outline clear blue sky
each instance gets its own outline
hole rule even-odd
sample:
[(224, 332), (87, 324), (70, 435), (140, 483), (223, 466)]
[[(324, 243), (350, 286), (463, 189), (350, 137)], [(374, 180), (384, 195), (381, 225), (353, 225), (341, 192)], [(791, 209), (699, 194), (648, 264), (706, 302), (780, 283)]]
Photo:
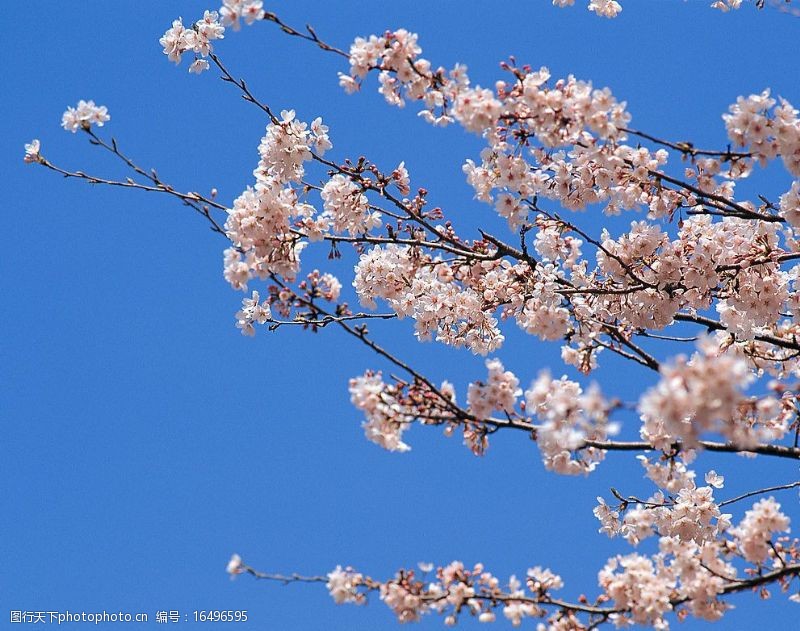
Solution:
[[(0, 352), (2, 433), (0, 539), (0, 628), (8, 624), (8, 610), (139, 610), (248, 609), (252, 628), (305, 631), (391, 628), (395, 618), (376, 598), (367, 608), (336, 607), (323, 588), (228, 580), (223, 568), (233, 551), (261, 570), (322, 574), (341, 562), (380, 578), (417, 562), (482, 561), (502, 578), (535, 565), (549, 566), (566, 580), (564, 595), (596, 594), (596, 573), (607, 557), (630, 548), (600, 535), (590, 509), (611, 484), (647, 494), (640, 467), (628, 456), (613, 456), (588, 480), (545, 473), (535, 446), (519, 436), (498, 436), (481, 460), (434, 428), (413, 428), (409, 454), (390, 454), (363, 439), (360, 414), (348, 404), (347, 379), (382, 363), (333, 329), (316, 335), (289, 329), (245, 339), (233, 325), (240, 298), (221, 278), (223, 241), (188, 210), (166, 197), (86, 186), (22, 163), (23, 143), (37, 136), (48, 159), (71, 168), (120, 177), (120, 166), (59, 126), (61, 111), (83, 97), (107, 105), (113, 119), (101, 132), (114, 135), (126, 152), (179, 188), (207, 191), (214, 186), (228, 203), (250, 182), (266, 120), (211, 72), (198, 78), (168, 63), (156, 41), (176, 16), (196, 20), (208, 5), (196, 1), (148, 2), (33, 3), (7, 24), (1, 124), (5, 179), (1, 311), (5, 329)], [(635, 126), (656, 134), (722, 147), (726, 141), (720, 115), (737, 96), (770, 87), (800, 106), (796, 42), (800, 21), (772, 10), (719, 15), (703, 1), (627, 0), (617, 21), (595, 18), (581, 6), (558, 11), (545, 0), (507, 1), (500, 13), (486, 2), (370, 3), (268, 2), (291, 24), (310, 22), (331, 42), (346, 47), (355, 36), (401, 27), (418, 32), (427, 57), (437, 64), (467, 63), (473, 81), (489, 86), (501, 75), (496, 63), (507, 57), (606, 85), (629, 104)], [(365, 154), (385, 166), (405, 160), (415, 183), (429, 188), (433, 202), (447, 207), (466, 231), (493, 212), (474, 200), (459, 167), (481, 149), (480, 140), (457, 129), (435, 130), (407, 111), (386, 107), (373, 88), (349, 98), (336, 85), (342, 60), (281, 35), (272, 24), (260, 24), (226, 36), (217, 49), (228, 66), (276, 109), (293, 108), (306, 120), (321, 114), (330, 126), (335, 158)], [(413, 340), (408, 326), (372, 327), (377, 337), (437, 380), (447, 378), (461, 386), (486, 374), (481, 357)], [(715, 468), (730, 481), (725, 496), (759, 484), (794, 480), (796, 464), (704, 456), (698, 469)], [(799, 610), (778, 595), (763, 603), (747, 594), (720, 627), (736, 631), (767, 621), (776, 629), (791, 629)], [(559, 349), (511, 330), (500, 356), (526, 383), (544, 366), (556, 365)], [(604, 386), (632, 399), (652, 378), (604, 357), (610, 371), (598, 376)], [(789, 188), (786, 175), (759, 175), (759, 188), (773, 194)], [(789, 492), (779, 498), (797, 520), (797, 495)], [(441, 628), (441, 618), (431, 617), (417, 628)], [(347, 249), (342, 277), (354, 261)], [(599, 232), (601, 218), (584, 217)], [(707, 628), (691, 621), (680, 629)]]

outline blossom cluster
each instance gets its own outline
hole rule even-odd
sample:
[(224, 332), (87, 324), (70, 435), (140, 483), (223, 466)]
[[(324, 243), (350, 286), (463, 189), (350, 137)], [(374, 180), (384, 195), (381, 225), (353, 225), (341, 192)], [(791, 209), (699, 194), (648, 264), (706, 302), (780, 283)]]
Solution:
[(219, 12), (206, 10), (202, 19), (198, 20), (195, 24), (188, 28), (184, 26), (181, 18), (174, 20), (171, 27), (167, 30), (159, 41), (169, 60), (179, 64), (184, 53), (192, 53), (196, 56), (189, 68), (189, 72), (198, 74), (208, 69), (209, 64), (206, 58), (210, 55), (213, 49), (212, 41), (224, 38), (224, 26), (219, 22)]
[[(467, 407), (457, 406), (454, 386), (446, 381), (436, 390), (428, 384), (385, 383), (380, 373), (370, 372), (350, 380), (351, 403), (365, 414), (364, 430), (368, 439), (390, 451), (406, 451), (411, 448), (402, 440), (403, 433), (415, 422), (428, 425), (444, 424), (446, 433), (450, 436), (458, 426), (462, 429), (465, 444), (477, 455), (482, 455), (488, 447), (489, 428), (514, 426), (532, 433), (540, 449), (545, 467), (562, 474), (573, 475), (590, 473), (603, 460), (605, 452), (598, 444), (619, 432), (618, 424), (608, 421), (612, 406), (593, 383), (585, 393), (579, 384), (564, 377), (555, 380), (545, 371), (523, 392), (518, 378), (497, 359), (488, 359), (486, 363), (488, 379), (469, 383), (467, 390)], [(501, 413), (499, 418), (492, 415), (496, 412)]]
[(611, 508), (602, 498), (598, 498), (598, 505), (594, 510), (595, 515), (601, 523), (600, 531), (612, 536), (622, 535), (632, 546), (657, 533), (662, 536), (676, 537), (683, 542), (693, 542), (699, 545), (716, 540), (720, 536), (727, 532), (731, 525), (731, 514), (721, 513), (719, 506), (714, 501), (712, 486), (697, 487), (691, 480), (669, 501), (660, 490), (635, 508), (625, 510), (624, 518), (620, 519), (619, 511)]
[(330, 227), (335, 233), (342, 233), (346, 232), (353, 236), (369, 232), (382, 224), (380, 213), (371, 211), (367, 197), (352, 180), (340, 174), (335, 174), (322, 188), (321, 195), (324, 205), (324, 211), (321, 217), (324, 227)]
[(280, 120), (269, 124), (258, 148), (260, 159), (257, 167), (254, 171), (255, 185), (246, 189), (234, 202), (225, 224), (226, 233), (234, 247), (225, 251), (225, 277), (235, 289), (246, 289), (248, 280), (255, 277), (264, 279), (274, 272), (292, 280), (300, 270), (300, 254), (307, 245), (292, 228), (296, 222), (300, 225), (313, 219), (316, 212), (313, 206), (300, 201), (297, 190), (290, 184), (302, 180), (305, 171), (304, 164), (312, 159), (315, 151), (319, 156), (332, 146), (327, 135), (328, 129), (318, 117), (309, 125), (296, 119), (295, 111), (282, 111)]
[(459, 616), (473, 616), (483, 623), (496, 622), (495, 609), (500, 609), (504, 617), (517, 628), (525, 618), (544, 617), (545, 611), (535, 603), (537, 599), (545, 600), (549, 593), (564, 587), (561, 578), (548, 569), (537, 566), (528, 570), (524, 583), (512, 575), (506, 585), (479, 563), (470, 568), (457, 560), (447, 565), (436, 569), (431, 581), (427, 579), (433, 568), (430, 564), (419, 563), (421, 577), (416, 570), (400, 570), (393, 579), (381, 582), (367, 577), (351, 568), (343, 569), (339, 566), (329, 574), (327, 586), (331, 596), (337, 604), (344, 603), (365, 604), (369, 591), (377, 591), (381, 600), (391, 609), (401, 623), (419, 621), (424, 614), (437, 613), (443, 615), (445, 626), (456, 626)]
[(502, 277), (509, 273), (500, 261), (481, 265), (466, 265), (452, 266), (411, 246), (375, 246), (361, 257), (355, 269), (354, 287), (363, 305), (374, 306), (376, 298), (385, 299), (399, 317), (412, 317), (415, 321), (416, 336), (423, 341), (434, 339), (458, 347), (466, 347), (476, 353), (484, 355), (500, 347), (504, 339), (498, 327), (498, 320), (492, 313), (501, 297), (493, 294), (490, 286), (502, 287)]
[(74, 133), (81, 129), (89, 129), (93, 124), (101, 128), (110, 118), (106, 106), (97, 106), (93, 100), (86, 101), (80, 100), (76, 107), (70, 107), (63, 113), (61, 125), (66, 130)]
[(642, 436), (657, 448), (668, 449), (670, 444), (679, 440), (689, 447), (696, 446), (700, 433), (716, 430), (734, 444), (746, 448), (759, 442), (780, 439), (788, 429), (793, 410), (785, 409), (780, 400), (769, 395), (753, 400), (746, 399), (741, 391), (756, 378), (743, 358), (733, 353), (719, 353), (717, 345), (707, 340), (691, 358), (677, 357), (672, 364), (661, 367), (662, 378), (657, 385), (643, 394), (638, 407), (643, 419)]
[(495, 410), (507, 413), (513, 412), (516, 406), (518, 397), (522, 394), (518, 379), (511, 371), (505, 370), (503, 365), (497, 358), (486, 361), (486, 366), (488, 370), (488, 378), (486, 382), (476, 382), (469, 385), (467, 396), (469, 412), (479, 418), (488, 418)]
[(363, 603), (365, 599), (364, 595), (358, 591), (359, 586), (363, 584), (364, 576), (350, 568), (343, 569), (341, 566), (337, 566), (333, 571), (327, 574), (327, 581), (326, 586), (331, 596), (336, 604), (350, 603), (359, 604)]
[(739, 97), (736, 103), (730, 106), (729, 113), (723, 115), (729, 137), (736, 145), (748, 148), (755, 158), (764, 163), (780, 155), (787, 170), (795, 176), (800, 178), (800, 121), (797, 110), (784, 98), (779, 99), (780, 104), (776, 106), (776, 100), (770, 96), (770, 90), (766, 89), (760, 94), (753, 94), (747, 97)]
[(525, 393), (526, 411), (543, 422), (536, 430), (537, 441), (546, 468), (558, 473), (573, 475), (590, 473), (604, 459), (605, 453), (602, 448), (587, 445), (587, 441), (603, 441), (616, 434), (619, 428), (617, 424), (608, 422), (610, 404), (604, 398), (596, 385), (591, 386), (585, 393), (578, 383), (566, 378), (554, 379), (544, 370)]
[(349, 385), (352, 404), (364, 413), (366, 420), (363, 424), (366, 437), (371, 441), (388, 450), (402, 452), (411, 449), (402, 439), (404, 432), (415, 419), (414, 413), (403, 401), (403, 388), (387, 384), (383, 381), (381, 373), (367, 372), (365, 375), (351, 379)]
[(264, 18), (265, 14), (263, 7), (263, 0), (223, 0), (223, 3), (219, 10), (223, 25), (230, 26), (235, 31), (240, 30), (242, 21), (249, 25)]
[(742, 521), (732, 532), (738, 549), (745, 559), (753, 563), (763, 563), (767, 561), (774, 550), (771, 544), (773, 533), (788, 532), (790, 521), (788, 517), (780, 511), (781, 505), (770, 497), (758, 501), (751, 510), (747, 511)]
[(41, 144), (38, 139), (34, 139), (29, 143), (25, 143), (25, 151), (24, 162), (29, 163), (34, 163), (40, 161), (40, 156)]
[(236, 314), (237, 322), (237, 327), (241, 329), (244, 335), (252, 336), (255, 334), (254, 323), (263, 324), (271, 319), (271, 309), (268, 301), (260, 301), (260, 297), (259, 292), (253, 291), (251, 297), (243, 299), (242, 309)]

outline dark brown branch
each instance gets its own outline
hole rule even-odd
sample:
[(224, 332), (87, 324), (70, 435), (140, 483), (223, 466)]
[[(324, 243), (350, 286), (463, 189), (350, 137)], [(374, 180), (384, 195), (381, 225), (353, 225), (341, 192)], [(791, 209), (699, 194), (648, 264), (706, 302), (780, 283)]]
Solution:
[[(704, 326), (709, 330), (714, 330), (727, 331), (727, 329), (721, 322), (702, 316), (683, 313), (677, 313), (674, 318), (677, 321), (691, 322)], [(800, 351), (800, 345), (797, 341), (789, 340), (769, 335), (759, 334), (754, 336), (754, 340), (772, 344), (779, 347), (793, 350)]]
[(720, 158), (724, 161), (729, 161), (737, 159), (752, 157), (752, 154), (747, 152), (735, 152), (728, 149), (724, 151), (707, 150), (697, 149), (691, 142), (672, 142), (658, 138), (647, 133), (641, 131), (628, 128), (620, 128), (620, 131), (640, 137), (661, 145), (681, 152), (686, 155), (695, 156), (703, 156), (716, 157)]
[(344, 51), (325, 42), (319, 38), (311, 25), (306, 25), (307, 34), (299, 31), (283, 22), (275, 13), (269, 12), (265, 12), (264, 19), (278, 25), (283, 32), (289, 35), (297, 37), (315, 44), (321, 49), (327, 52), (332, 52), (349, 60), (349, 54)]
[(774, 486), (752, 491), (722, 502), (719, 505), (720, 507), (737, 502), (744, 499), (758, 495), (775, 491), (792, 489), (800, 486), (800, 480), (792, 483)]

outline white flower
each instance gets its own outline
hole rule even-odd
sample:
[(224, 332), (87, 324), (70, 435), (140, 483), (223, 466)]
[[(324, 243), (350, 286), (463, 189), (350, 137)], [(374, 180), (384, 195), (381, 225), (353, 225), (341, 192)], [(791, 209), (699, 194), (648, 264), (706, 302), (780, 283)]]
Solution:
[(713, 470), (711, 470), (705, 474), (705, 479), (706, 483), (715, 488), (719, 489), (724, 486), (724, 476), (719, 475)]
[(244, 564), (240, 555), (234, 553), (231, 557), (226, 567), (226, 572), (229, 573), (233, 577), (244, 572)]
[(240, 19), (243, 19), (247, 25), (251, 25), (254, 21), (264, 19), (263, 0), (223, 0), (223, 4), (219, 12), (222, 18), (223, 24), (231, 26), (235, 32), (241, 29)]
[(253, 290), (252, 297), (243, 299), (242, 308), (236, 315), (237, 321), (237, 327), (241, 329), (243, 335), (251, 336), (255, 335), (254, 323), (263, 324), (272, 319), (269, 303), (266, 301), (259, 303), (259, 292)]
[(25, 145), (25, 153), (24, 162), (28, 163), (39, 162), (40, 158), (39, 151), (40, 153), (40, 142), (38, 139), (34, 139), (29, 143)]
[(198, 58), (191, 64), (189, 68), (189, 72), (192, 73), (199, 74), (209, 69), (209, 65), (208, 61), (204, 59)]
[(351, 568), (342, 569), (342, 567), (337, 565), (335, 569), (327, 575), (328, 580), (326, 585), (331, 596), (337, 604), (348, 603), (362, 604), (364, 600), (363, 596), (358, 592), (358, 586), (363, 582), (363, 575), (356, 572)]

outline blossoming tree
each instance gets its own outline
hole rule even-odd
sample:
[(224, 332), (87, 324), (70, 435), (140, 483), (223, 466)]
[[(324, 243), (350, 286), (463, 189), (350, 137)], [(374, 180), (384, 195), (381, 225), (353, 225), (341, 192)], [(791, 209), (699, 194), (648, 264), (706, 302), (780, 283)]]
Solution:
[[(234, 290), (246, 292), (235, 320), (244, 335), (291, 326), (317, 331), (334, 326), (375, 354), (378, 367), (350, 379), (349, 398), (362, 415), (365, 438), (390, 451), (410, 450), (405, 433), (412, 425), (434, 426), (458, 436), (477, 457), (484, 454), (496, 432), (513, 433), (536, 444), (545, 467), (555, 475), (590, 476), (607, 458), (637, 458), (653, 488), (644, 498), (614, 487), (591, 508), (602, 536), (620, 538), (620, 552), (599, 569), (596, 586), (578, 586), (574, 594), (594, 589), (595, 596), (560, 596), (570, 590), (554, 570), (536, 566), (503, 580), (481, 564), (422, 565), (376, 579), (346, 565), (319, 576), (272, 574), (250, 566), (234, 553), (227, 572), (282, 582), (322, 583), (336, 603), (360, 604), (378, 597), (405, 623), (438, 614), (448, 626), (470, 616), (486, 623), (504, 617), (516, 626), (532, 618), (541, 630), (594, 629), (606, 623), (667, 628), (669, 617), (723, 618), (731, 593), (776, 591), (800, 602), (800, 543), (789, 535), (790, 517), (778, 494), (800, 486), (800, 481), (771, 480), (735, 497), (726, 496), (723, 477), (703, 466), (704, 451), (797, 463), (800, 459), (797, 380), (800, 369), (798, 273), (800, 218), (800, 117), (791, 103), (769, 92), (740, 97), (722, 116), (727, 135), (720, 148), (704, 148), (637, 130), (624, 102), (587, 81), (506, 60), (492, 90), (473, 84), (462, 64), (446, 69), (424, 58), (417, 34), (400, 29), (357, 39), (345, 51), (312, 29), (291, 26), (257, 0), (227, 0), (192, 24), (176, 20), (159, 41), (166, 56), (178, 65), (188, 56), (190, 73), (213, 70), (267, 119), (251, 184), (233, 200), (177, 189), (127, 155), (103, 127), (111, 119), (106, 108), (85, 100), (63, 113), (62, 126), (122, 161), (131, 177), (118, 180), (65, 168), (50, 160), (37, 139), (26, 146), (25, 161), (85, 182), (165, 194), (191, 208), (226, 242), (223, 275)], [(508, 225), (503, 234), (485, 227), (471, 234), (448, 209), (430, 206), (423, 174), (409, 174), (404, 162), (388, 166), (338, 153), (322, 117), (307, 121), (262, 99), (218, 57), (217, 45), (233, 29), (265, 22), (343, 61), (338, 83), (350, 94), (376, 83), (389, 106), (412, 106), (433, 126), (459, 125), (486, 143), (479, 157), (463, 158), (463, 172), (476, 197)], [(486, 373), (460, 393), (450, 382), (437, 383), (374, 337), (368, 327), (372, 320), (412, 319), (416, 337), (486, 356)], [(509, 326), (561, 348), (562, 363), (586, 379), (561, 377), (562, 366), (531, 375), (515, 375), (496, 357)], [(652, 385), (631, 402), (591, 382), (610, 354), (653, 376)], [(752, 200), (737, 194), (736, 185), (775, 161), (795, 179), (789, 190), (765, 191)], [(344, 278), (302, 265), (306, 248), (327, 248), (332, 258), (352, 258), (353, 276)], [(612, 216), (638, 213), (625, 230), (591, 232), (582, 212)], [(613, 18), (624, 8), (613, 0), (591, 0), (589, 10)], [(711, 5), (722, 12), (740, 8), (741, 0), (724, 0)], [(352, 285), (361, 307), (352, 308), (342, 285)], [(646, 555), (635, 548), (649, 538), (655, 551)]]

